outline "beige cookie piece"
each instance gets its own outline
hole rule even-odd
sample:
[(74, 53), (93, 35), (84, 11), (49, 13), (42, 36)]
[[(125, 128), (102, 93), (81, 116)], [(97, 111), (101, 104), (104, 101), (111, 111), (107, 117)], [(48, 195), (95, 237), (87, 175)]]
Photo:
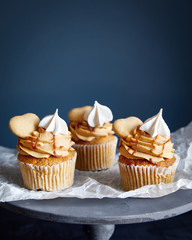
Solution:
[(143, 123), (139, 118), (135, 117), (130, 117), (123, 119), (119, 119), (114, 122), (113, 124), (113, 128), (116, 134), (120, 137), (125, 138), (129, 135), (131, 135), (133, 130), (138, 126), (142, 125)]
[(10, 119), (9, 123), (9, 127), (12, 132), (12, 133), (21, 138), (24, 138), (30, 135), (33, 131), (37, 130), (40, 120), (38, 116), (32, 113), (28, 113), (20, 116), (16, 116)]
[(68, 116), (70, 120), (71, 121), (78, 122), (82, 122), (84, 120), (84, 116), (85, 112), (92, 108), (91, 106), (83, 106), (85, 107), (76, 108), (72, 109), (69, 113)]

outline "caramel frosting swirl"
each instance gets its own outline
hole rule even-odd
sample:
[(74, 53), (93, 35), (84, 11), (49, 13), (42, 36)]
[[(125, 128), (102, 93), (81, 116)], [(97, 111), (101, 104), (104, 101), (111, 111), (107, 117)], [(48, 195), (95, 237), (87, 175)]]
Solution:
[(113, 125), (114, 132), (120, 137), (120, 142), (119, 146), (120, 154), (124, 156), (129, 159), (144, 159), (149, 161), (154, 164), (169, 159), (173, 158), (173, 151), (174, 153), (173, 144), (171, 141), (171, 137), (166, 137), (162, 135), (157, 134), (153, 137), (145, 131), (141, 130), (141, 126), (143, 126), (143, 122), (139, 118), (133, 117), (128, 117), (128, 118), (116, 120)]
[(70, 122), (69, 125), (69, 130), (71, 131), (72, 135), (72, 139), (75, 141), (83, 140), (84, 141), (91, 141), (97, 138), (106, 136), (114, 134), (114, 133), (112, 129), (112, 124), (109, 122), (103, 124), (103, 126), (90, 127), (87, 122), (88, 121), (83, 120), (82, 122)]
[(24, 155), (28, 155), (32, 156), (36, 158), (47, 158), (51, 156), (51, 155), (57, 157), (63, 156), (63, 157), (68, 155), (72, 145), (74, 144), (71, 139), (71, 134), (68, 130), (68, 134), (60, 134), (54, 135), (50, 132), (46, 132), (41, 126), (39, 129), (34, 131), (28, 136), (24, 138), (19, 137), (18, 140), (17, 149), (20, 154)]
[(147, 133), (141, 130), (138, 127), (133, 130), (132, 134), (126, 137), (125, 139), (121, 138), (119, 149), (121, 154), (128, 158), (137, 159), (145, 159), (155, 164), (158, 162), (163, 161), (167, 158), (170, 159), (173, 157), (174, 148), (173, 150), (173, 143), (169, 140), (171, 140), (171, 137), (167, 138), (162, 137), (164, 136), (158, 135), (154, 138), (152, 137)]

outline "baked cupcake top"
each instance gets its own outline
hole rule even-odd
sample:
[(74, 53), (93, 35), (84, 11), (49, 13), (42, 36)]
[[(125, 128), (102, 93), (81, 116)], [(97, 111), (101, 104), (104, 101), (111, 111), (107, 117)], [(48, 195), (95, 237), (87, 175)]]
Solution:
[(20, 116), (16, 116), (10, 119), (9, 123), (9, 127), (13, 134), (19, 137), (18, 138), (17, 148), (18, 152), (22, 155), (27, 155), (32, 156), (36, 158), (49, 158), (50, 156), (59, 157), (63, 157), (68, 155), (70, 150), (72, 150), (71, 146), (74, 144), (71, 139), (71, 134), (65, 121), (59, 117), (58, 112), (58, 108), (55, 113), (55, 114), (44, 117), (41, 121), (38, 116), (32, 113), (28, 113)]
[(98, 103), (99, 102), (95, 101), (94, 106), (86, 106), (72, 109), (69, 113), (68, 116), (71, 122), (69, 124), (69, 130), (71, 131), (72, 135), (72, 139), (75, 141), (83, 140), (84, 141), (91, 141), (97, 138), (113, 135), (114, 133), (112, 129), (112, 123), (109, 122), (112, 121), (113, 117), (111, 110), (107, 107)]
[(162, 108), (158, 114), (148, 119), (144, 123), (138, 118), (134, 117), (130, 117), (123, 119), (119, 119), (114, 122), (113, 127), (116, 134), (121, 138), (119, 146), (120, 153), (127, 158), (132, 159), (145, 159), (149, 161), (154, 164), (156, 164), (167, 159), (172, 159), (174, 150), (173, 147), (173, 143), (171, 142), (170, 131), (162, 116)]

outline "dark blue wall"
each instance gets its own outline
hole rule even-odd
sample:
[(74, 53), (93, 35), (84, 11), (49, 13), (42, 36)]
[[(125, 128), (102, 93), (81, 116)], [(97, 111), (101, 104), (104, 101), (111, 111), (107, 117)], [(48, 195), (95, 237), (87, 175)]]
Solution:
[(112, 109), (115, 119), (133, 115), (139, 117), (143, 120), (157, 113), (160, 107), (164, 107), (164, 117), (172, 131), (189, 123), (192, 119), (191, 102), (192, 78), (192, 36), (191, 32), (192, 26), (192, 1), (176, 1), (152, 0), (138, 1), (131, 1), (0, 1), (0, 16), (1, 32), (0, 37), (1, 61), (0, 65), (1, 75), (0, 95), (1, 109), (0, 125), (1, 129), (0, 145), (15, 147), (16, 139), (8, 129), (8, 121), (12, 116), (34, 111), (41, 118), (45, 115), (53, 113), (58, 107), (60, 116), (67, 120), (67, 113), (71, 108), (91, 104), (96, 100)]

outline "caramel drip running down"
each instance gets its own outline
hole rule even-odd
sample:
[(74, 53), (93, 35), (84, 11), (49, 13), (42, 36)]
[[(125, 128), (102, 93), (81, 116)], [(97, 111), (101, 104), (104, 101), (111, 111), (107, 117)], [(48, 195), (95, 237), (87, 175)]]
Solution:
[(34, 147), (35, 150), (37, 146), (37, 145), (40, 135), (40, 132), (36, 140)]
[(150, 153), (153, 153), (154, 146), (156, 140), (158, 136), (158, 135), (153, 139), (152, 143), (152, 147), (153, 149), (150, 149)]
[(29, 140), (31, 141), (31, 145), (33, 149), (34, 148), (34, 144), (33, 139), (32, 137), (29, 137)]
[[(140, 134), (138, 139), (136, 139), (136, 148), (133, 152), (132, 155), (133, 155), (137, 152), (138, 148), (138, 143), (141, 138), (141, 136)], [(136, 132), (137, 133), (139, 129), (139, 127), (137, 127)]]
[(153, 148), (154, 148), (154, 144), (158, 136), (158, 135), (153, 139), (152, 144)]
[(155, 165), (156, 164), (152, 162), (152, 158), (149, 158), (149, 162)]
[(53, 135), (53, 153), (55, 157), (56, 155), (56, 150), (55, 139), (55, 135)]
[(166, 142), (167, 143), (171, 140), (171, 136), (163, 145), (162, 147), (162, 151), (159, 155), (159, 157), (162, 155), (165, 147)]
[(53, 153), (55, 157), (61, 157), (61, 156), (56, 154), (56, 146), (55, 139), (55, 135), (53, 135)]
[(37, 136), (36, 141), (34, 141), (32, 137), (29, 137), (30, 142), (31, 140), (31, 145), (33, 149), (36, 149), (39, 138), (40, 134), (39, 132), (38, 138)]
[[(135, 150), (130, 154), (134, 155), (138, 150), (138, 144), (141, 138), (141, 134), (139, 134), (139, 136), (136, 140), (135, 144), (136, 144)], [(153, 153), (154, 146), (156, 139), (157, 141), (158, 135), (152, 140), (151, 147), (152, 145), (152, 149), (148, 150), (151, 152), (149, 153)], [(165, 143), (164, 141), (162, 148), (162, 152), (157, 156), (160, 157), (162, 155), (165, 147), (165, 144), (171, 140), (171, 136)], [(138, 132), (139, 130), (139, 127), (137, 127), (135, 137)], [(129, 141), (132, 142), (132, 138), (130, 138)]]

